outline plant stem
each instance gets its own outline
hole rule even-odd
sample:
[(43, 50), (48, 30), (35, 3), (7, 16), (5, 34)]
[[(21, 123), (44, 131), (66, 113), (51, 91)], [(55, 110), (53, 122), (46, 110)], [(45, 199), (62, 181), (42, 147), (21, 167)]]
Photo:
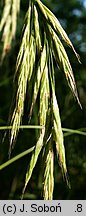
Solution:
[(0, 171), (14, 162), (23, 157), (34, 150), (35, 146), (34, 146), (29, 149), (19, 154), (6, 162), (1, 165), (0, 166)]

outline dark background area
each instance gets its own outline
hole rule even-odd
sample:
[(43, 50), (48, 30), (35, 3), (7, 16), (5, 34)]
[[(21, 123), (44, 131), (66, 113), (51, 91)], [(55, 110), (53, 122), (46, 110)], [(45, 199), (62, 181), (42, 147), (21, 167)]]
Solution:
[[(76, 82), (78, 90), (79, 96), (83, 109), (81, 110), (77, 103), (74, 99), (67, 84), (66, 80), (62, 72), (57, 70), (55, 67), (56, 87), (56, 93), (59, 106), (62, 125), (63, 128), (68, 128), (75, 129), (84, 128), (86, 131), (86, 0), (71, 0), (67, 1), (63, 0), (44, 0), (43, 2), (51, 9), (59, 20), (62, 25), (73, 43), (77, 51), (81, 58), (81, 64), (78, 63), (76, 58), (74, 54), (70, 48), (65, 46), (67, 52), (73, 69)], [(71, 189), (68, 188), (66, 184), (63, 180), (62, 175), (55, 155), (55, 165), (54, 172), (55, 180), (54, 191), (54, 195), (53, 199), (86, 199), (86, 137), (78, 134), (74, 134), (72, 135), (64, 137), (64, 141), (68, 171), (71, 184)], [(11, 102), (13, 91), (13, 78), (15, 70), (15, 65), (19, 47), (20, 44), (21, 30), (23, 26), (24, 18), (26, 12), (28, 8), (28, 0), (21, 0), (21, 10), (18, 19), (16, 36), (16, 40), (13, 41), (11, 51), (7, 55), (4, 60), (3, 64), (0, 68), (0, 125), (7, 125), (7, 123)], [(29, 154), (1, 171), (0, 172), (0, 199), (20, 199), (24, 182), (25, 175), (30, 158), (31, 154)], [(42, 190), (42, 182), (41, 171), (42, 167), (41, 158), (40, 154), (37, 164), (35, 168), (31, 179), (26, 190), (24, 197), (26, 199), (42, 199), (41, 188)], [(12, 152), (11, 158), (12, 157), (24, 151), (29, 148), (35, 144), (35, 137), (34, 139), (35, 130), (21, 130), (19, 133), (16, 144)], [(2, 143), (4, 132), (0, 131), (0, 164), (1, 164), (8, 160), (9, 136), (6, 138), (4, 143)], [(1, 18), (3, 7), (3, 1), (0, 1), (0, 18)], [(23, 119), (23, 124), (27, 124), (27, 112)], [(0, 53), (2, 49), (2, 41), (0, 44)], [(1, 32), (0, 34), (0, 41), (1, 39)]]

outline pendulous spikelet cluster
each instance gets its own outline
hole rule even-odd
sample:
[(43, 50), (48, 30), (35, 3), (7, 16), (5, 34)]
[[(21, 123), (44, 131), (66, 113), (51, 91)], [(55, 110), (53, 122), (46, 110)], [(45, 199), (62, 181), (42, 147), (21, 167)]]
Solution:
[(69, 85), (80, 106), (75, 80), (73, 74), (72, 68), (69, 61), (67, 54), (59, 36), (65, 41), (67, 45), (71, 47), (79, 61), (80, 61), (79, 57), (67, 35), (57, 19), (51, 11), (39, 0), (29, 0), (29, 7), (25, 18), (20, 49), (17, 59), (15, 77), (17, 81), (16, 93), (16, 97), (15, 104), (10, 124), (12, 127), (10, 135), (10, 151), (12, 147), (18, 133), (24, 111), (24, 103), (28, 86), (29, 86), (29, 93), (31, 96), (31, 102), (30, 107), (29, 118), (31, 119), (34, 106), (37, 100), (39, 94), (39, 108), (38, 106), (39, 114), (39, 124), (44, 127), (41, 129), (37, 138), (37, 142), (34, 150), (32, 154), (31, 160), (27, 170), (24, 189), (23, 194), (29, 181), (41, 150), (43, 150), (44, 163), (43, 184), (43, 193), (44, 199), (53, 199), (54, 178), (53, 173), (54, 166), (53, 157), (54, 159), (53, 145), (55, 145), (58, 159), (62, 172), (65, 177), (68, 184), (69, 184), (67, 176), (67, 169), (66, 165), (64, 144), (59, 111), (58, 105), (55, 92), (54, 63), (54, 58), (57, 64), (64, 72)]

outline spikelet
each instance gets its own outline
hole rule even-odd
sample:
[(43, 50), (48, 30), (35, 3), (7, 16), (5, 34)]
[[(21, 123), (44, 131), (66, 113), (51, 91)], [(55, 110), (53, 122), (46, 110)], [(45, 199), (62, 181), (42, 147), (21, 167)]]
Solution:
[(46, 64), (46, 45), (44, 41), (44, 46), (42, 52), (41, 50), (41, 55), (39, 59), (37, 67), (37, 71), (34, 82), (34, 88), (33, 92), (32, 101), (30, 112), (30, 118), (31, 118), (33, 107), (35, 103), (38, 93), (40, 85), (41, 78)]
[(57, 63), (59, 66), (64, 72), (69, 86), (73, 94), (77, 100), (80, 107), (82, 108), (81, 103), (80, 103), (77, 91), (77, 89), (74, 77), (72, 68), (66, 52), (63, 45), (62, 44), (60, 40), (56, 34), (53, 30), (50, 31), (52, 31), (51, 35), (52, 33), (53, 44), (52, 49), (53, 47), (53, 53)]
[(44, 200), (52, 200), (53, 198), (54, 182), (53, 170), (54, 168), (54, 160), (53, 147), (52, 142), (53, 142), (51, 138), (49, 141), (49, 143), (47, 143), (45, 151), (45, 158), (43, 159), (45, 159), (44, 163), (45, 162), (44, 169), (44, 173), (43, 188), (43, 196)]
[(59, 111), (58, 105), (55, 93), (55, 82), (54, 78), (55, 80), (54, 73), (54, 67), (52, 59), (52, 53), (50, 49), (50, 63), (52, 64), (49, 64), (49, 68), (51, 85), (51, 90), (52, 94), (51, 99), (51, 105), (52, 121), (52, 136), (56, 146), (57, 157), (62, 171), (63, 175), (64, 176), (69, 187), (70, 187), (70, 184), (68, 178), (66, 163), (65, 154), (64, 142), (63, 138), (63, 134), (61, 125), (61, 121)]
[[(38, 138), (34, 152), (32, 154), (31, 160), (27, 170), (26, 176), (24, 189), (23, 190), (23, 194), (25, 190), (28, 183), (30, 179), (34, 168), (38, 158), (40, 152), (43, 146), (43, 143), (45, 132), (46, 119), (48, 110), (48, 106), (49, 90), (49, 85), (48, 74), (48, 70), (47, 65), (46, 58), (45, 59), (42, 63), (41, 61), (40, 73), (41, 75), (41, 70), (43, 70), (43, 74), (41, 79), (40, 88), (40, 108), (39, 112), (40, 118), (40, 125), (44, 126), (44, 127), (40, 132), (39, 138)], [(44, 52), (46, 57), (46, 45), (46, 43), (45, 46), (42, 52), (44, 56)], [(37, 87), (37, 91), (38, 93), (39, 86), (38, 84)], [(44, 66), (45, 64), (45, 68)]]
[(62, 27), (59, 21), (58, 20), (50, 10), (39, 0), (36, 0), (38, 4), (40, 9), (41, 9), (41, 11), (46, 19), (54, 29), (56, 32), (57, 33), (59, 33), (62, 37), (62, 38), (66, 43), (66, 44), (72, 48), (79, 62), (82, 63), (80, 61), (80, 57), (75, 50), (75, 49), (72, 43), (68, 37), (65, 31)]
[[(33, 47), (34, 39), (32, 34), (30, 35), (29, 31), (30, 27), (30, 19), (27, 20), (27, 25), (29, 28), (27, 28), (25, 29), (22, 41), (20, 50), (18, 56), (17, 60), (16, 69), (15, 77), (17, 80), (17, 86), (16, 103), (15, 108), (12, 117), (11, 122), (12, 128), (10, 136), (10, 148), (15, 141), (20, 124), (24, 109), (24, 104), (26, 92), (27, 86), (27, 81), (29, 76), (31, 76), (31, 67), (29, 61), (30, 60), (31, 60), (32, 55), (32, 51)], [(31, 14), (31, 7), (29, 7), (29, 12), (28, 10), (29, 16), (30, 18)], [(31, 62), (32, 64), (33, 66), (33, 62)], [(30, 38), (29, 39), (29, 34), (30, 36)], [(28, 42), (27, 40), (28, 37)]]
[(53, 117), (53, 132), (54, 140), (56, 145), (57, 157), (59, 161), (60, 166), (62, 170), (63, 176), (65, 176), (68, 186), (69, 184), (67, 170), (66, 164), (65, 153), (64, 143), (63, 139), (63, 135), (62, 130), (60, 117), (59, 110), (55, 94), (55, 93), (53, 90), (52, 101)]

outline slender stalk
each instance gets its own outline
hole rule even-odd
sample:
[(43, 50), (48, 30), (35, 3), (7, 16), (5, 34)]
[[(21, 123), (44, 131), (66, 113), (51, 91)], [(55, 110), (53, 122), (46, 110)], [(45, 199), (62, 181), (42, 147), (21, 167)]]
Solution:
[(80, 129), (78, 130), (76, 130), (64, 128), (61, 129), (65, 132), (69, 132), (68, 133), (63, 135), (65, 136), (75, 134), (77, 134), (86, 136), (86, 132), (80, 131)]
[[(18, 127), (21, 129), (43, 129), (44, 127), (43, 126), (35, 125), (22, 125)], [(12, 128), (12, 126), (0, 126), (0, 130), (11, 130)]]
[[(72, 135), (73, 134), (77, 134), (86, 136), (86, 132), (85, 132), (81, 130), (86, 130), (86, 128), (84, 128), (76, 130), (66, 128), (62, 128), (63, 133), (64, 132), (68, 132), (69, 133), (65, 133), (64, 136)], [(36, 125), (23, 125), (19, 126), (19, 129), (40, 129), (40, 130), (44, 128), (44, 126)], [(12, 126), (0, 126), (0, 130), (11, 130), (12, 128)]]
[(18, 160), (28, 154), (34, 150), (35, 146), (34, 146), (29, 149), (19, 154), (6, 162), (1, 165), (0, 166), (0, 171), (8, 166), (14, 162)]

